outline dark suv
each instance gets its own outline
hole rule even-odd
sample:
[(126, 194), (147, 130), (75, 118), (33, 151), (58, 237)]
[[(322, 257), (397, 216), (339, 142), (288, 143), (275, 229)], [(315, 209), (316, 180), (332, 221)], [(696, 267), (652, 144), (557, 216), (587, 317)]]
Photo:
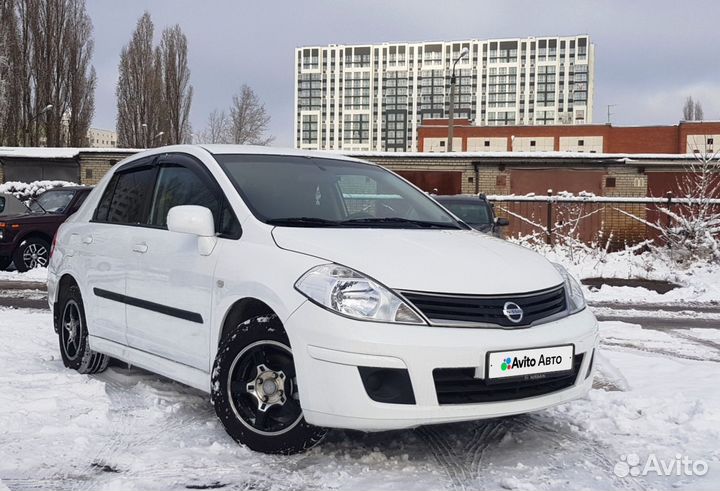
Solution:
[(468, 225), (479, 231), (488, 233), (502, 239), (502, 227), (509, 225), (508, 219), (495, 216), (494, 209), (483, 193), (478, 195), (441, 195), (432, 197)]
[(60, 225), (77, 210), (93, 188), (89, 187), (73, 186), (75, 187), (60, 187), (48, 190), (30, 202), (28, 213), (7, 216), (3, 216), (0, 220), (0, 270), (5, 270), (13, 261), (17, 270), (23, 272), (36, 267), (45, 267), (48, 263), (52, 240)]

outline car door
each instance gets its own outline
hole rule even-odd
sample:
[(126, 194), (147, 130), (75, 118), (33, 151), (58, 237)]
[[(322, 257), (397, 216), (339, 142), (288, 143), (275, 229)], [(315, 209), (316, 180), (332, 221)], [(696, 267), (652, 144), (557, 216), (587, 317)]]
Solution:
[(190, 156), (171, 154), (162, 157), (158, 162), (157, 182), (152, 194), (148, 226), (134, 230), (130, 244), (133, 256), (133, 265), (128, 269), (127, 292), (127, 330), (128, 342), (131, 347), (205, 371), (209, 370), (209, 347), (215, 267), (218, 259), (218, 246), (209, 256), (200, 255), (198, 248), (198, 238), (193, 235), (167, 231), (167, 214), (172, 207), (182, 205), (197, 205), (209, 208), (213, 213), (218, 233), (222, 233), (223, 219), (229, 211), (219, 187), (205, 167)]
[(71, 241), (77, 244), (77, 249), (86, 277), (85, 305), (90, 335), (126, 345), (126, 309), (124, 298), (126, 291), (126, 273), (131, 261), (130, 244), (131, 232), (139, 223), (147, 221), (148, 197), (152, 190), (156, 172), (152, 159), (138, 161), (118, 170), (106, 187), (90, 222), (79, 227), (72, 236)]

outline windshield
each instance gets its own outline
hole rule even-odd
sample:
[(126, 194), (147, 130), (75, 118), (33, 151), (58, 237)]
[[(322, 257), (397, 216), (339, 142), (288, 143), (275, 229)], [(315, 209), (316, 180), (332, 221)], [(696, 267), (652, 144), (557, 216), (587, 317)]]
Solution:
[(45, 192), (30, 202), (29, 208), (32, 212), (39, 213), (47, 212), (50, 213), (60, 213), (64, 212), (66, 208), (71, 201), (75, 193), (73, 190), (50, 190)]
[(424, 194), (393, 174), (378, 166), (356, 162), (308, 157), (262, 155), (215, 155), (217, 160), (230, 178), (248, 206), (257, 218), (267, 223), (282, 226), (337, 226), (360, 227), (424, 228), (464, 228), (451, 216)]
[(439, 200), (446, 208), (466, 223), (474, 225), (492, 225), (492, 217), (489, 206), (484, 202), (479, 199), (475, 202), (448, 200)]

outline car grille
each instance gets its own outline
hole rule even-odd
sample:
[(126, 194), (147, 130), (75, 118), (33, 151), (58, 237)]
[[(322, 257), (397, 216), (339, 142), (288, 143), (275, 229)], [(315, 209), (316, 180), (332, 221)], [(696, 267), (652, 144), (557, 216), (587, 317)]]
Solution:
[(583, 358), (583, 354), (575, 354), (573, 361), (573, 373), (554, 375), (549, 373), (545, 378), (539, 379), (515, 380), (489, 383), (484, 379), (474, 379), (475, 368), (441, 368), (433, 370), (433, 376), (439, 405), (482, 403), (515, 400), (544, 395), (574, 386)]
[[(502, 295), (497, 296), (444, 294), (409, 291), (401, 291), (402, 296), (419, 310), (434, 324), (446, 325), (479, 324), (491, 324), (506, 327), (517, 327), (526, 326), (566, 310), (566, 299), (564, 285), (537, 292)], [(506, 302), (512, 302), (518, 305), (523, 311), (523, 319), (519, 322), (512, 322), (503, 312)]]

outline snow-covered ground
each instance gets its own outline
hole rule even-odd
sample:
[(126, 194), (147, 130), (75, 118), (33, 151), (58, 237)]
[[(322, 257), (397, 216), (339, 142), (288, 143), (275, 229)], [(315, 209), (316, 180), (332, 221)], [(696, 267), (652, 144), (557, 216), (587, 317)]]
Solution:
[(12, 281), (35, 282), (47, 282), (47, 268), (35, 268), (22, 273), (14, 270), (12, 271), (4, 271), (0, 270), (0, 281)]
[[(650, 330), (619, 322), (601, 323), (602, 354), (598, 356), (596, 387), (586, 399), (525, 416), (375, 434), (332, 431), (324, 443), (306, 454), (288, 457), (259, 455), (237, 445), (223, 432), (206, 395), (141, 370), (113, 367), (101, 375), (84, 376), (63, 368), (49, 311), (0, 309), (0, 489), (171, 490), (189, 489), (296, 490), (301, 489), (364, 490), (517, 489), (521, 490), (592, 489), (717, 489), (720, 485), (720, 395), (716, 382), (720, 377), (720, 331), (714, 329)], [(619, 477), (613, 472), (622, 455), (637, 454), (643, 464), (650, 453), (666, 461), (682, 456), (707, 462), (710, 470), (703, 476), (674, 476)]]
[(704, 303), (711, 302), (720, 303), (720, 264), (700, 262), (685, 268), (680, 268), (665, 256), (661, 250), (637, 254), (631, 250), (608, 253), (596, 249), (590, 250), (563, 248), (546, 249), (541, 247), (538, 251), (552, 261), (563, 264), (573, 275), (580, 279), (595, 278), (640, 279), (666, 281), (680, 286), (664, 294), (639, 287), (615, 286), (604, 285), (598, 289), (585, 287), (586, 298), (591, 302), (656, 303)]

